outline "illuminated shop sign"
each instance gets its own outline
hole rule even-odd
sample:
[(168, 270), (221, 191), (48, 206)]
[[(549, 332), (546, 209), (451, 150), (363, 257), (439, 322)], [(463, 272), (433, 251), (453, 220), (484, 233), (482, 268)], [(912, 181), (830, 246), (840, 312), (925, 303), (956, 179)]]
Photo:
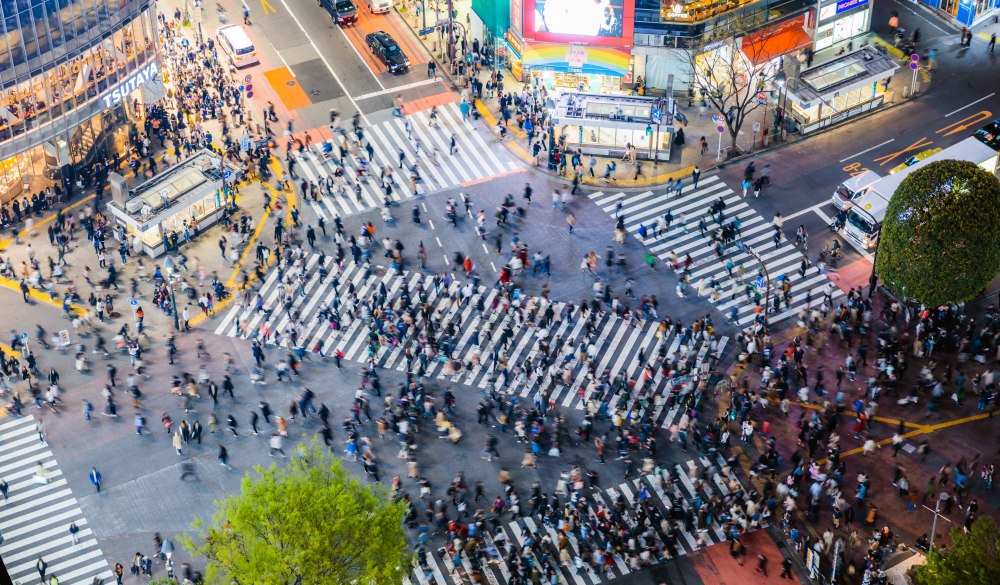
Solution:
[(130, 94), (135, 90), (143, 86), (155, 78), (158, 72), (158, 66), (156, 61), (152, 61), (143, 67), (137, 72), (102, 97), (105, 108), (110, 108), (120, 103)]
[(867, 4), (869, 0), (842, 0), (836, 3), (836, 13), (838, 14), (855, 8), (863, 5)]

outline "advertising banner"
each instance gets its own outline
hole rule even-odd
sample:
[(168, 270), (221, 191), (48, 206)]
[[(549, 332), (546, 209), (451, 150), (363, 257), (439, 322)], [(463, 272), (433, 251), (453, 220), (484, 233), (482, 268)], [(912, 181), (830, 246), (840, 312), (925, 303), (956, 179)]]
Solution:
[(583, 43), (591, 45), (626, 48), (632, 46), (634, 25), (635, 0), (512, 0), (512, 27), (514, 29), (513, 4), (523, 4), (523, 38), (534, 41), (560, 43)]

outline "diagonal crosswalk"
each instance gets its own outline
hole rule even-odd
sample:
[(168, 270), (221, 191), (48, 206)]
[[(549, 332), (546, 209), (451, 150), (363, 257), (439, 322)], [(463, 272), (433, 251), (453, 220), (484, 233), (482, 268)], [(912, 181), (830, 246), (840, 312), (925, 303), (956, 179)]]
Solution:
[[(614, 217), (619, 213), (623, 216), (626, 231), (644, 244), (665, 264), (674, 256), (681, 261), (690, 256), (689, 286), (685, 296), (701, 294), (715, 304), (719, 311), (743, 327), (752, 323), (755, 317), (755, 303), (747, 299), (745, 285), (755, 283), (760, 264), (746, 251), (746, 246), (754, 250), (764, 263), (771, 281), (772, 299), (781, 294), (781, 281), (788, 280), (791, 285), (791, 303), (782, 304), (776, 313), (769, 307), (769, 323), (775, 323), (794, 316), (807, 306), (814, 307), (822, 303), (830, 279), (814, 266), (808, 266), (804, 276), (799, 272), (804, 254), (786, 235), (778, 246), (773, 245), (773, 224), (765, 220), (717, 176), (702, 177), (697, 190), (688, 185), (682, 195), (648, 192), (638, 193), (614, 193), (594, 192), (588, 196), (602, 209)], [(720, 227), (712, 218), (710, 207), (720, 198), (726, 203), (724, 224), (738, 220), (739, 228), (735, 243), (726, 248), (721, 259), (717, 257), (711, 234)], [(673, 218), (670, 228), (660, 238), (651, 231), (654, 223), (663, 229), (668, 209)], [(709, 226), (704, 236), (700, 231), (698, 224), (703, 217)], [(830, 296), (837, 297), (844, 294), (834, 286)], [(641, 225), (649, 232), (644, 240), (639, 234)], [(731, 259), (734, 265), (731, 274), (725, 263)], [(784, 226), (785, 231), (794, 232), (795, 227)]]
[[(403, 119), (397, 117), (364, 130), (361, 145), (370, 144), (373, 148), (372, 162), (380, 169), (384, 167), (392, 169), (393, 185), (389, 199), (400, 201), (511, 171), (520, 168), (513, 160), (503, 161), (471, 121), (463, 120), (458, 105), (453, 102), (438, 107), (437, 127), (430, 127), (429, 111), (419, 111), (408, 116), (411, 125), (409, 132)], [(317, 214), (326, 221), (383, 206), (386, 196), (379, 174), (370, 164), (368, 174), (359, 181), (356, 174), (361, 158), (369, 158), (363, 147), (355, 153), (351, 148), (358, 136), (349, 132), (346, 137), (347, 151), (343, 184), (334, 179), (344, 138), (337, 136), (297, 155), (300, 178), (319, 185), (330, 179), (334, 191), (319, 196), (317, 201), (305, 197)], [(411, 168), (416, 161), (419, 165), (421, 179), (414, 190), (410, 180)], [(323, 155), (324, 144), (329, 144), (332, 150), (330, 155)], [(451, 154), (451, 139), (455, 138), (457, 153)], [(399, 160), (400, 150), (405, 158), (401, 169)], [(357, 185), (361, 187), (359, 194), (356, 190)]]
[[(277, 347), (321, 348), (326, 355), (341, 351), (347, 359), (364, 362), (373, 357), (381, 367), (402, 371), (428, 353), (417, 348), (400, 301), (405, 292), (418, 305), (426, 299), (428, 309), (418, 312), (417, 323), (435, 314), (439, 348), (451, 347), (452, 362), (436, 354), (426, 361), (425, 375), (486, 389), (494, 388), (524, 400), (547, 400), (561, 406), (582, 409), (589, 403), (607, 405), (607, 410), (639, 416), (649, 413), (657, 423), (668, 426), (684, 414), (679, 398), (696, 386), (696, 376), (709, 374), (725, 349), (729, 338), (702, 334), (654, 319), (643, 320), (605, 312), (584, 317), (577, 306), (525, 296), (512, 301), (524, 311), (510, 310), (497, 288), (470, 287), (468, 301), (460, 302), (465, 284), (457, 281), (435, 285), (434, 277), (418, 273), (370, 270), (349, 260), (340, 268), (333, 258), (316, 254), (304, 256), (300, 270), (270, 270), (257, 294), (244, 297), (244, 304), (231, 307), (216, 327), (215, 334), (255, 339)], [(374, 296), (385, 294), (393, 314), (374, 325), (383, 334), (378, 343), (373, 342), (372, 317), (364, 317), (364, 305)], [(557, 367), (556, 384), (543, 383), (543, 375), (530, 375), (544, 359)], [(331, 327), (329, 311), (339, 302), (337, 328)]]
[[(602, 551), (610, 550), (603, 534), (595, 533), (596, 540), (587, 543), (581, 542), (578, 522), (575, 529), (561, 529), (555, 516), (563, 516), (562, 510), (547, 518), (541, 513), (505, 520), (498, 528), (483, 535), (484, 545), (474, 559), (466, 552), (457, 557), (439, 550), (427, 551), (425, 562), (417, 566), (405, 585), (445, 585), (480, 582), (502, 585), (513, 584), (517, 568), (512, 565), (513, 557), (507, 553), (513, 548), (524, 550), (526, 541), (547, 537), (553, 544), (564, 540), (574, 561), (558, 567), (560, 584), (593, 585), (620, 578), (677, 555), (684, 555), (727, 539), (720, 519), (709, 520), (713, 515), (699, 515), (699, 509), (713, 497), (722, 500), (731, 496), (729, 485), (736, 478), (721, 473), (726, 467), (721, 455), (703, 455), (669, 470), (669, 477), (659, 471), (642, 475), (605, 490), (593, 490), (566, 497), (567, 493), (557, 493), (564, 502), (572, 502), (593, 522), (615, 510), (629, 510), (632, 514), (640, 507), (645, 510), (651, 527), (666, 544), (664, 552), (642, 559), (638, 551), (622, 550), (604, 558)], [(532, 565), (541, 565), (538, 555), (529, 553)], [(670, 528), (663, 532), (658, 518), (664, 519)], [(546, 553), (552, 559), (559, 559), (554, 548)], [(577, 564), (576, 557), (591, 560)]]
[[(0, 528), (3, 537), (0, 554), (13, 582), (38, 582), (36, 563), (40, 557), (48, 564), (46, 576), (55, 575), (62, 585), (90, 585), (94, 583), (114, 583), (114, 578), (107, 561), (74, 496), (47, 445), (41, 442), (35, 430), (35, 420), (32, 416), (5, 417), (0, 426), (0, 475), (9, 485), (9, 497), (0, 507), (3, 513)], [(73, 544), (69, 528), (72, 522), (79, 528), (77, 544)], [(45, 471), (39, 474), (39, 462)]]

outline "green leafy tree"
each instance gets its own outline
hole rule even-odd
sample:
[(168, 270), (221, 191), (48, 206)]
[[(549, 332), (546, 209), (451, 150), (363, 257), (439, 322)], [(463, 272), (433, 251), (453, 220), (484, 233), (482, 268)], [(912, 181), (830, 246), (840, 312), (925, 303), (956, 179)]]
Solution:
[(255, 468), (259, 477), (245, 476), (240, 493), (219, 502), (210, 526), (205, 527), (196, 519), (197, 537), (181, 539), (188, 549), (207, 558), (206, 582), (210, 584), (271, 585), (327, 585), (331, 584), (398, 585), (413, 566), (403, 527), (407, 503), (393, 499), (383, 484), (368, 484), (353, 478), (329, 450), (314, 443), (300, 449), (285, 467)]
[(911, 174), (902, 181), (888, 205), (881, 231), (876, 261), (876, 273), (890, 291), (933, 307), (969, 300), (979, 295), (1000, 269), (1000, 183), (994, 175), (967, 161), (944, 160), (929, 164)]
[(957, 528), (951, 530), (953, 546), (943, 551), (936, 549), (929, 553), (926, 564), (913, 568), (914, 584), (919, 585), (983, 585), (1000, 583), (1000, 529), (991, 517), (980, 517), (973, 524), (968, 534)]

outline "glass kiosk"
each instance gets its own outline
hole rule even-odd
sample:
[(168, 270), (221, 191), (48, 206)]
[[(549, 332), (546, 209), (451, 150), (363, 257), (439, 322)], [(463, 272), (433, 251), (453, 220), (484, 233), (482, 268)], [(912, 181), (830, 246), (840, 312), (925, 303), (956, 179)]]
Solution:
[(240, 168), (225, 161), (222, 156), (204, 149), (169, 170), (131, 190), (127, 188), (123, 178), (112, 176), (112, 200), (106, 204), (116, 223), (123, 226), (135, 249), (154, 258), (178, 247), (221, 220), (232, 200), (230, 186), (240, 178)]

